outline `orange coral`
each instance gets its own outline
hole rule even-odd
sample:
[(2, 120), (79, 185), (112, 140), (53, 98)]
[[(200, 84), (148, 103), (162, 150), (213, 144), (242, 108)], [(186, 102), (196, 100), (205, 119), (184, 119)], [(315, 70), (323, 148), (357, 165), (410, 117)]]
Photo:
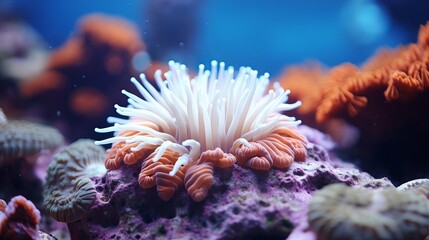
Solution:
[(326, 82), (321, 90), (322, 96), (321, 104), (317, 107), (316, 118), (319, 122), (325, 120), (322, 116), (333, 109), (335, 109), (345, 104), (348, 113), (353, 116), (359, 111), (359, 109), (366, 106), (367, 102), (366, 98), (358, 96), (353, 95), (348, 89), (349, 85), (357, 88), (361, 86), (359, 81), (355, 77), (358, 71), (358, 68), (352, 64), (347, 63), (338, 66), (332, 69), (326, 77)]
[(346, 65), (342, 65), (333, 69), (326, 78), (327, 82), (324, 85), (331, 85), (322, 91), (323, 100), (317, 110), (316, 117), (317, 121), (322, 122), (336, 115), (344, 109), (348, 112), (349, 116), (356, 116), (368, 103), (368, 94), (379, 89), (384, 91), (384, 97), (388, 102), (397, 101), (409, 101), (414, 98), (417, 94), (422, 92), (429, 88), (429, 47), (428, 42), (429, 28), (429, 24), (420, 28), (418, 39), (418, 43), (400, 47), (395, 50), (384, 50), (380, 52), (371, 59), (360, 69)]
[[(112, 75), (119, 74), (125, 70), (128, 74), (134, 72), (130, 69), (124, 69), (130, 65), (131, 57), (137, 52), (145, 49), (145, 44), (141, 41), (136, 27), (130, 23), (120, 18), (112, 17), (100, 14), (91, 14), (79, 20), (77, 33), (66, 43), (51, 54), (48, 64), (46, 72), (32, 80), (24, 82), (20, 90), (25, 97), (31, 97), (49, 89), (62, 87), (65, 83), (60, 83), (66, 80), (70, 80), (63, 71), (70, 68), (77, 72), (81, 68), (85, 68), (86, 65), (99, 66), (100, 64), (91, 64), (91, 56), (94, 55), (96, 62), (105, 57), (103, 69)], [(75, 81), (78, 79), (71, 79)], [(107, 51), (104, 53), (100, 52)]]
[(32, 202), (21, 196), (17, 196), (12, 198), (4, 212), (0, 211), (0, 239), (39, 239), (38, 227), (40, 220), (40, 211), (36, 208)]
[[(323, 130), (333, 137), (340, 147), (353, 147), (359, 150), (352, 156), (361, 159), (363, 168), (375, 174), (388, 172), (393, 177), (402, 178), (405, 172), (414, 173), (413, 177), (427, 176), (423, 164), (426, 158), (426, 153), (422, 150), (426, 146), (422, 140), (427, 138), (428, 132), (428, 118), (427, 107), (429, 102), (429, 31), (429, 22), (424, 26), (420, 27), (417, 43), (400, 46), (395, 49), (382, 49), (371, 58), (363, 65), (359, 67), (349, 63), (345, 63), (326, 71), (321, 70), (313, 65), (290, 67), (277, 79), (284, 88), (292, 90), (291, 99), (301, 98), (303, 104), (302, 108), (297, 109), (296, 114), (306, 124)], [(404, 160), (404, 156), (408, 159), (413, 159), (413, 165)], [(379, 166), (372, 164), (365, 166), (371, 162), (378, 162)], [(408, 176), (399, 181), (404, 181), (412, 176)], [(388, 171), (386, 165), (393, 167)]]
[(352, 118), (368, 105), (368, 96), (377, 91), (383, 91), (384, 97), (389, 103), (396, 100), (408, 102), (417, 95), (429, 88), (429, 23), (420, 27), (417, 43), (399, 47), (395, 49), (383, 49), (365, 63), (361, 68), (349, 63), (342, 64), (327, 71), (317, 64), (312, 63), (302, 66), (295, 66), (287, 68), (281, 76), (277, 79), (283, 88), (292, 90), (291, 99), (300, 99), (303, 103), (302, 107), (297, 110), (298, 114), (311, 117), (306, 122), (311, 124), (314, 112), (317, 123), (322, 123), (327, 120), (346, 113)]
[(305, 64), (301, 66), (293, 66), (288, 68), (276, 79), (284, 89), (290, 89), (291, 93), (290, 98), (293, 100), (298, 100), (302, 101), (302, 106), (296, 110), (298, 113), (303, 115), (312, 114), (315, 110), (320, 102), (322, 97), (320, 91), (320, 89), (324, 83), (324, 78), (325, 80), (327, 70), (317, 62), (310, 62), (312, 63)]
[(7, 205), (5, 201), (1, 199), (0, 200), (0, 212), (4, 212), (5, 209)]
[(104, 109), (106, 109), (106, 105), (108, 96), (106, 96), (96, 89), (87, 87), (89, 88), (84, 88), (71, 94), (70, 105), (73, 110), (78, 114), (89, 116), (95, 114), (93, 115), (98, 115), (102, 114)]
[[(82, 35), (91, 35), (90, 41), (97, 42), (93, 45), (97, 45), (97, 46), (105, 44), (112, 46), (119, 46), (125, 50), (130, 53), (134, 53), (144, 48), (144, 46), (142, 42), (138, 40), (140, 37), (138, 31), (135, 30), (135, 26), (127, 21), (120, 18), (114, 17), (110, 17), (105, 15), (99, 14), (92, 14), (82, 19), (79, 24), (80, 28), (79, 30)], [(109, 28), (109, 31), (106, 31), (106, 28)]]
[(123, 80), (136, 73), (133, 64), (133, 58), (139, 53), (145, 51), (145, 45), (140, 37), (137, 27), (122, 18), (98, 14), (91, 14), (81, 18), (78, 22), (76, 31), (67, 42), (50, 54), (45, 71), (32, 78), (22, 82), (19, 89), (24, 101), (32, 102), (32, 106), (42, 105), (38, 114), (47, 121), (56, 122), (60, 121), (68, 138), (72, 140), (91, 136), (93, 126), (105, 123), (105, 116), (113, 114), (109, 107), (115, 103), (126, 103), (118, 89), (129, 88), (130, 83)]

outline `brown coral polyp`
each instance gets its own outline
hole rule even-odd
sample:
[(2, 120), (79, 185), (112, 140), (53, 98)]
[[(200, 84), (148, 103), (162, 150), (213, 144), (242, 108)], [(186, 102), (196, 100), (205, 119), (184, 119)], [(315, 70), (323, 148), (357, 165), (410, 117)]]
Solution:
[(407, 239), (411, 240), (424, 239), (429, 233), (429, 210), (426, 196), (417, 190), (413, 191), (399, 191), (394, 188), (389, 188), (380, 190), (356, 189), (340, 184), (334, 184), (328, 186), (316, 193), (310, 203), (308, 213), (308, 221), (311, 229), (317, 233), (318, 239), (340, 240), (347, 239), (369, 239), (378, 240), (385, 239), (394, 240)]
[(101, 175), (106, 172), (103, 162), (106, 157), (105, 152), (103, 148), (94, 144), (92, 140), (86, 139), (81, 139), (63, 149), (59, 152), (55, 154), (53, 160), (48, 168), (48, 173), (43, 193), (44, 197), (44, 206), (48, 215), (58, 221), (70, 223), (78, 221), (84, 216), (95, 199), (96, 195), (95, 185), (90, 178), (94, 176)]
[(39, 153), (42, 150), (52, 150), (63, 144), (64, 138), (58, 130), (50, 127), (22, 120), (10, 120), (3, 124), (0, 124), (0, 164), (5, 161), (9, 161), (17, 158)]

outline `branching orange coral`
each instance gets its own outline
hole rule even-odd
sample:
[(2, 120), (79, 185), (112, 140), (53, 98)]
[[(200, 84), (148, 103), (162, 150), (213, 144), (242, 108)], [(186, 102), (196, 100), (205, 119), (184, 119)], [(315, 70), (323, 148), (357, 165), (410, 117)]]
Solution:
[[(290, 67), (277, 79), (281, 85), (292, 90), (291, 98), (303, 100), (303, 107), (296, 110), (297, 116), (307, 124), (327, 132), (337, 142), (339, 147), (354, 147), (360, 150), (352, 154), (363, 163), (361, 167), (373, 173), (388, 172), (392, 178), (403, 178), (395, 180), (403, 181), (412, 177), (426, 176), (424, 164), (427, 155), (424, 150), (427, 144), (423, 140), (427, 138), (429, 128), (427, 122), (429, 122), (427, 110), (429, 99), (429, 22), (424, 26), (420, 27), (417, 43), (410, 44), (392, 49), (383, 49), (376, 54), (363, 65), (359, 67), (349, 63), (345, 63), (326, 71), (313, 65)], [(416, 174), (410, 177), (410, 173)]]
[(224, 168), (231, 167), (236, 162), (241, 166), (261, 170), (268, 170), (274, 167), (284, 169), (289, 167), (294, 160), (303, 161), (307, 155), (306, 145), (307, 139), (298, 131), (296, 125), (301, 122), (278, 112), (294, 109), (301, 103), (286, 104), (289, 92), (277, 85), (266, 94), (265, 90), (269, 82), (267, 73), (257, 78), (257, 71), (242, 67), (235, 76), (232, 67), (225, 69), (224, 62), (217, 68), (217, 62), (212, 61), (212, 71), (205, 71), (201, 64), (198, 75), (192, 78), (184, 66), (170, 61), (170, 70), (165, 75), (165, 82), (161, 77), (161, 71), (155, 72), (155, 79), (160, 89), (160, 93), (141, 75), (142, 84), (134, 78), (130, 79), (146, 100), (124, 90), (122, 91), (128, 98), (129, 107), (115, 106), (119, 114), (131, 117), (127, 119), (110, 119), (115, 122), (114, 126), (95, 130), (100, 133), (116, 132), (114, 137), (95, 142), (99, 144), (113, 144), (107, 155), (105, 164), (108, 169), (118, 169), (123, 161), (126, 164), (135, 164), (142, 159), (142, 166), (138, 182), (142, 188), (150, 188), (156, 186), (160, 199), (169, 200), (183, 183), (190, 196), (196, 201), (201, 201), (207, 197), (208, 192), (214, 181), (214, 167)]
[(296, 66), (288, 67), (277, 79), (277, 80), (283, 88), (291, 90), (291, 96), (290, 96), (292, 100), (298, 100), (302, 101), (302, 106), (296, 110), (298, 113), (303, 115), (312, 114), (320, 103), (322, 97), (320, 91), (325, 81), (324, 81), (328, 70), (315, 61), (301, 66)]
[(413, 98), (417, 94), (422, 92), (429, 88), (429, 47), (428, 43), (429, 27), (429, 23), (425, 26), (421, 26), (418, 38), (418, 43), (400, 47), (395, 50), (383, 50), (371, 59), (360, 69), (346, 65), (342, 65), (333, 69), (326, 78), (325, 89), (322, 90), (322, 100), (320, 105), (317, 109), (316, 116), (317, 121), (322, 122), (332, 117), (343, 109), (347, 111), (350, 116), (355, 116), (367, 105), (368, 101), (367, 96), (369, 92), (381, 89), (384, 93), (384, 97), (388, 102), (397, 101), (408, 101)]
[(48, 62), (47, 71), (34, 79), (25, 82), (21, 87), (21, 91), (24, 96), (28, 98), (39, 94), (54, 87), (59, 88), (69, 84), (64, 81), (71, 81), (69, 72), (72, 71), (76, 72), (78, 76), (72, 79), (75, 84), (86, 73), (89, 68), (92, 72), (96, 69), (100, 70), (111, 76), (114, 76), (120, 73), (133, 73), (131, 66), (131, 59), (134, 54), (145, 49), (145, 45), (141, 40), (136, 27), (123, 19), (100, 14), (91, 14), (80, 19), (77, 31), (73, 37), (61, 47), (52, 53)]
[(108, 107), (116, 103), (125, 104), (123, 97), (117, 89), (130, 88), (132, 84), (123, 80), (136, 73), (134, 60), (136, 55), (141, 54), (145, 51), (145, 46), (135, 25), (122, 18), (99, 14), (89, 14), (78, 21), (77, 28), (69, 40), (50, 54), (46, 68), (42, 73), (24, 81), (20, 84), (19, 88), (23, 101), (32, 102), (31, 106), (43, 105), (37, 113), (39, 117), (52, 122), (62, 121), (60, 125), (64, 126), (64, 132), (70, 140), (76, 140), (85, 137), (92, 137), (87, 133), (92, 133), (93, 126), (99, 125), (105, 122), (105, 116), (115, 113)]

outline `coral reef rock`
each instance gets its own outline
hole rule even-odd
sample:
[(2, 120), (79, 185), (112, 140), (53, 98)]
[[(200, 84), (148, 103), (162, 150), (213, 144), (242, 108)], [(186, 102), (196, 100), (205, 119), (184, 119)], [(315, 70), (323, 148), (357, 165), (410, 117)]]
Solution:
[(386, 179), (376, 180), (366, 173), (360, 171), (350, 164), (346, 164), (333, 158), (321, 145), (311, 143), (307, 145), (308, 156), (304, 162), (293, 162), (289, 169), (283, 170), (260, 171), (243, 168), (237, 165), (230, 168), (220, 169), (214, 169), (214, 182), (208, 193), (207, 198), (200, 202), (194, 202), (182, 186), (169, 201), (162, 201), (155, 188), (143, 189), (139, 186), (137, 177), (140, 172), (141, 164), (123, 165), (120, 168), (108, 171), (104, 176), (91, 178), (95, 183), (97, 194), (95, 201), (85, 218), (81, 220), (80, 225), (88, 228), (80, 230), (87, 233), (90, 239), (271, 239), (286, 239), (296, 225), (305, 219), (307, 205), (313, 192), (329, 184), (340, 182), (350, 186), (370, 188), (377, 188), (387, 186), (394, 186)]

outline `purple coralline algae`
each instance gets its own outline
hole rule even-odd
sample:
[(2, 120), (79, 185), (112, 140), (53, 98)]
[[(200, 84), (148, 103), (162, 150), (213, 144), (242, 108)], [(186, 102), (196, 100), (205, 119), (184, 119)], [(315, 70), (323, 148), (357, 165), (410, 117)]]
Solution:
[(118, 169), (109, 171), (102, 177), (93, 177), (97, 193), (95, 201), (88, 213), (78, 225), (87, 227), (79, 232), (82, 238), (95, 239), (285, 239), (291, 234), (292, 230), (306, 221), (307, 205), (313, 193), (327, 185), (334, 183), (341, 183), (359, 188), (377, 188), (394, 186), (386, 179), (375, 179), (368, 174), (360, 171), (352, 165), (343, 163), (332, 156), (321, 146), (310, 142), (307, 146), (308, 156), (304, 162), (294, 162), (288, 170), (257, 171), (240, 167), (236, 165), (226, 169), (215, 169), (213, 185), (204, 201), (200, 202), (193, 201), (183, 188), (179, 188), (177, 192), (170, 201), (162, 201), (155, 189), (142, 189), (139, 185), (137, 177), (140, 172), (141, 164), (123, 165)]

